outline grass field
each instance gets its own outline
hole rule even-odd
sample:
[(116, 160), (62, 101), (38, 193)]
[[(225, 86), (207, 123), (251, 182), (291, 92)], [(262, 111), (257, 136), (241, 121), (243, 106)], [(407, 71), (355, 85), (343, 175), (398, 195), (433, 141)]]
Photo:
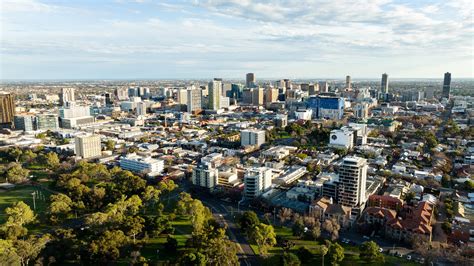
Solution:
[[(42, 197), (36, 197), (36, 208), (35, 213), (40, 216), (44, 214), (48, 206), (49, 197), (51, 193), (40, 188), (35, 187), (30, 185), (20, 185), (15, 188), (7, 191), (0, 191), (0, 223), (4, 222), (6, 218), (5, 211), (6, 208), (19, 201), (22, 201), (29, 205), (31, 209), (34, 209), (33, 203), (33, 199), (32, 192), (39, 192)], [(41, 198), (45, 198), (44, 200)]]

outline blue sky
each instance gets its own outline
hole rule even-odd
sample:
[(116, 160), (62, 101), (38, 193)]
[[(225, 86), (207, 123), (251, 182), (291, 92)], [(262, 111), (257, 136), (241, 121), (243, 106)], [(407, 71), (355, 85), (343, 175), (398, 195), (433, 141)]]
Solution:
[(391, 77), (406, 78), (442, 78), (444, 72), (449, 71), (454, 77), (474, 77), (474, 34), (473, 3), (469, 0), (436, 1), (354, 0), (286, 0), (264, 1), (242, 0), (178, 0), (172, 1), (132, 0), (0, 0), (0, 58), (1, 64), (0, 79), (37, 79), (166, 78), (243, 78), (246, 72), (255, 72), (258, 78), (344, 78), (346, 74), (356, 78), (377, 78), (386, 71)]

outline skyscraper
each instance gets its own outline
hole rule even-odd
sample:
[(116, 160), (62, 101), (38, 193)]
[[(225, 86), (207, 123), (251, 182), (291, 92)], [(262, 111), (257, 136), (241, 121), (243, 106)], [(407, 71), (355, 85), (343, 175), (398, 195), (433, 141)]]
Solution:
[(212, 110), (216, 110), (220, 109), (220, 103), (222, 88), (222, 79), (214, 78), (214, 80), (209, 83), (209, 95), (208, 93), (209, 104), (208, 109)]
[(75, 93), (74, 88), (63, 88), (61, 90), (60, 99), (60, 103), (63, 107), (67, 102), (74, 102), (75, 100)]
[(327, 93), (329, 90), (328, 82), (326, 81), (322, 82), (319, 82), (319, 89), (320, 93)]
[(13, 119), (15, 114), (15, 106), (14, 97), (12, 94), (8, 93), (4, 93), (0, 92), (0, 128), (3, 127), (11, 127), (13, 123)]
[(444, 75), (444, 80), (443, 84), (442, 97), (444, 98), (448, 98), (449, 100), (450, 94), (450, 89), (451, 77), (451, 73), (447, 72)]
[(365, 193), (366, 189), (367, 169), (367, 160), (363, 158), (352, 156), (346, 156), (343, 161), (339, 169), (339, 184), (338, 188), (339, 202), (342, 205), (350, 207), (357, 210), (362, 207), (366, 200)]
[(351, 90), (351, 76), (347, 75), (346, 78), (346, 88), (347, 90)]
[(145, 102), (138, 102), (137, 105), (136, 109), (136, 113), (138, 116), (142, 116), (146, 115), (146, 111), (147, 107)]
[(381, 91), (383, 94), (387, 94), (388, 92), (388, 75), (389, 74), (385, 73), (383, 75), (382, 73), (381, 87)]
[(253, 73), (247, 73), (246, 76), (246, 87), (248, 88), (252, 88), (256, 86), (256, 81), (255, 74)]
[(187, 111), (191, 113), (197, 113), (201, 112), (202, 108), (202, 92), (201, 88), (197, 88), (193, 85), (187, 89)]

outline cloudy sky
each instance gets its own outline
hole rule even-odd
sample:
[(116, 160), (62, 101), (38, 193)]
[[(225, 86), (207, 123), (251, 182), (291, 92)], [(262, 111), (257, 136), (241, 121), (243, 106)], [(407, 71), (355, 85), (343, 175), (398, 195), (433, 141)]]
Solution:
[(453, 72), (453, 77), (474, 77), (474, 34), (473, 5), (470, 0), (285, 0), (265, 1), (241, 0), (172, 0), (166, 1), (132, 0), (0, 0), (0, 58), (1, 64), (0, 79), (33, 79), (168, 78), (243, 78), (246, 72), (255, 72), (258, 78), (343, 78), (346, 74), (356, 78), (378, 78), (384, 71), (397, 78), (441, 78), (445, 71)]

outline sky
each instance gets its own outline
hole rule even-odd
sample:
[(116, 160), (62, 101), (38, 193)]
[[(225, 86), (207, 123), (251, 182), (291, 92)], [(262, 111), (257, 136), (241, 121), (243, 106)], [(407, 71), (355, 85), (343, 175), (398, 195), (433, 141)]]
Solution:
[(244, 0), (172, 0), (168, 1), (136, 0), (0, 0), (0, 79), (133, 79), (244, 78), (246, 72), (254, 72), (257, 78), (343, 78), (347, 75), (357, 78), (378, 78), (385, 72), (395, 78), (442, 78), (445, 72), (450, 71), (454, 78), (474, 78), (474, 34), (473, 3), (469, 0), (277, 0), (264, 1)]

